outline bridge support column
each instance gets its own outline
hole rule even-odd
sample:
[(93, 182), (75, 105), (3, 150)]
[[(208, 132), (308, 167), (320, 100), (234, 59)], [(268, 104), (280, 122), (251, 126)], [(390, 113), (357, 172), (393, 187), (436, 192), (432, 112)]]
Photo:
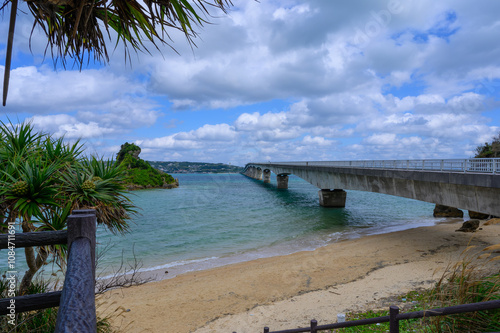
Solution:
[(320, 205), (324, 207), (335, 207), (340, 208), (345, 207), (346, 199), (346, 193), (344, 190), (340, 189), (336, 189), (332, 190), (328, 189), (322, 189), (318, 191)]
[(288, 189), (288, 175), (286, 174), (280, 174), (278, 175), (277, 176), (277, 188), (280, 189)]
[(256, 168), (255, 179), (258, 180), (262, 180), (262, 169), (260, 168)]
[(264, 183), (270, 183), (271, 171), (269, 169), (265, 169), (264, 171), (263, 169), (263, 179)]
[(251, 177), (251, 172), (252, 168), (250, 166), (244, 173), (247, 177)]

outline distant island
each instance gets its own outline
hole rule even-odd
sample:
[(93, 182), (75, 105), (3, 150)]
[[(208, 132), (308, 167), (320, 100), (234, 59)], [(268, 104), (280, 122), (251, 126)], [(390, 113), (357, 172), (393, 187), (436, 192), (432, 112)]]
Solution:
[(179, 183), (177, 179), (174, 179), (171, 175), (151, 166), (147, 161), (142, 160), (139, 156), (141, 149), (139, 146), (127, 142), (122, 145), (115, 162), (122, 167), (122, 169), (125, 173), (124, 181), (128, 190), (144, 189), (149, 188), (165, 188), (169, 189), (178, 187)]
[(191, 162), (176, 162), (170, 161), (166, 162), (160, 161), (148, 161), (150, 165), (154, 168), (167, 173), (239, 173), (243, 171), (243, 167), (220, 163)]

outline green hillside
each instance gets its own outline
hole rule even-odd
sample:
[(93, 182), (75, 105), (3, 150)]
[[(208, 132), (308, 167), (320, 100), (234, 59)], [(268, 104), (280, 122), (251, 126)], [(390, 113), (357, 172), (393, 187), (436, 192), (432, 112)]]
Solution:
[(169, 173), (240, 173), (243, 169), (243, 167), (220, 163), (192, 162), (173, 162), (171, 161), (167, 162), (153, 161), (149, 161), (150, 165), (155, 168), (162, 171)]
[(178, 181), (169, 174), (154, 168), (146, 161), (142, 160), (139, 156), (141, 149), (137, 145), (126, 143), (122, 145), (120, 151), (117, 155), (116, 163), (120, 165), (126, 173), (125, 181), (128, 188), (130, 189), (153, 188), (173, 188), (178, 186)]

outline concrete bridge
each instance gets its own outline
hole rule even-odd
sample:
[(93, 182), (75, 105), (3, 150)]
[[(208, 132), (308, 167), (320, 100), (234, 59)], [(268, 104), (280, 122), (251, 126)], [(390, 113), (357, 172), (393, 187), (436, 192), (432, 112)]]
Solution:
[(277, 175), (277, 189), (288, 189), (288, 175), (293, 174), (305, 180), (319, 188), (319, 197), (320, 205), (327, 207), (345, 207), (346, 197), (345, 189), (375, 192), (404, 197), (493, 215), (500, 216), (500, 158), (490, 159), (456, 159), (434, 160), (397, 160), (353, 161), (287, 162), (270, 162), (248, 163), (245, 167), (243, 174), (249, 177), (270, 183), (271, 171)]

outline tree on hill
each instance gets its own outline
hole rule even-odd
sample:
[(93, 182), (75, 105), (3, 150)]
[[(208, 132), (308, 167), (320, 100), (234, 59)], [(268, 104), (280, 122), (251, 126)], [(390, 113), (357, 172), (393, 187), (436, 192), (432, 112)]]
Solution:
[(154, 168), (146, 161), (145, 161), (138, 157), (142, 149), (138, 146), (127, 142), (121, 146), (121, 150), (117, 153), (116, 165), (120, 167), (124, 172), (125, 175), (124, 180), (127, 185), (146, 187), (162, 187), (166, 184), (173, 184), (177, 181), (170, 175)]
[(500, 132), (497, 136), (493, 137), (491, 144), (487, 142), (483, 145), (478, 146), (475, 150), (476, 152), (475, 158), (491, 158), (500, 157)]
[(138, 158), (139, 155), (141, 151), (140, 147), (132, 143), (132, 144), (125, 142), (121, 147), (120, 151), (117, 153), (117, 157), (116, 160), (119, 165), (124, 159), (127, 153), (128, 154), (129, 154), (136, 158)]

